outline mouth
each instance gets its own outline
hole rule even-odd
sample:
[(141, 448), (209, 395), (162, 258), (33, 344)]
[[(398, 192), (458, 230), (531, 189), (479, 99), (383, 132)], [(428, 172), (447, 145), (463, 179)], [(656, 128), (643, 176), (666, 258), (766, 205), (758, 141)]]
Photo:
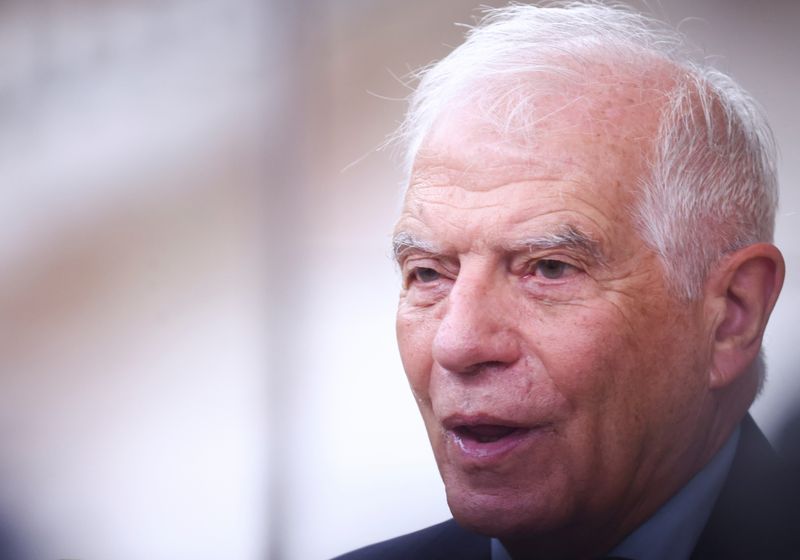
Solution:
[(472, 463), (486, 464), (502, 460), (520, 446), (532, 439), (534, 435), (541, 431), (535, 427), (523, 426), (514, 423), (492, 418), (473, 418), (451, 417), (443, 423), (447, 439), (453, 446), (453, 450), (460, 459)]
[(476, 425), (466, 425), (456, 426), (452, 431), (460, 440), (466, 440), (480, 444), (493, 443), (521, 432), (527, 431), (526, 429), (502, 425), (482, 424)]

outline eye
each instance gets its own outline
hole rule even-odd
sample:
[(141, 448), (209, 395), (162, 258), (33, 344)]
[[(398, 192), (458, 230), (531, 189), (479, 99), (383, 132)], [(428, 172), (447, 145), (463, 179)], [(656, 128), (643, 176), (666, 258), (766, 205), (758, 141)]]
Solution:
[(423, 267), (417, 267), (412, 271), (411, 275), (411, 279), (423, 283), (428, 283), (433, 282), (439, 279), (441, 275), (437, 271), (431, 268)]
[(417, 292), (439, 292), (447, 288), (450, 284), (455, 275), (441, 259), (431, 258), (424, 254), (422, 257), (412, 257), (401, 263), (403, 274), (403, 283), (404, 289), (412, 289)]
[(531, 269), (529, 274), (542, 277), (551, 280), (556, 280), (564, 278), (576, 270), (574, 266), (562, 261), (551, 259), (541, 259), (532, 264)]

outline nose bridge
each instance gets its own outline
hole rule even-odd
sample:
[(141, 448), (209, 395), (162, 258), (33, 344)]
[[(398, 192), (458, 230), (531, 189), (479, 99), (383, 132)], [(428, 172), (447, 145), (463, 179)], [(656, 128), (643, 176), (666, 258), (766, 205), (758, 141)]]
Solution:
[(503, 278), (488, 267), (462, 268), (449, 294), (444, 314), (434, 339), (433, 356), (435, 361), (446, 370), (461, 373), (471, 372), (483, 364), (511, 363), (516, 359), (518, 348), (513, 332), (513, 321), (507, 299), (509, 295)]

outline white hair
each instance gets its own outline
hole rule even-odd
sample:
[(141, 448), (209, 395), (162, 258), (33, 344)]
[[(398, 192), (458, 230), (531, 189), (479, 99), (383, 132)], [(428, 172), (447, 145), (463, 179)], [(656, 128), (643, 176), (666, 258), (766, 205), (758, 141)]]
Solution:
[(561, 76), (573, 81), (587, 79), (580, 71), (602, 60), (623, 68), (626, 76), (644, 75), (655, 60), (666, 64), (675, 80), (663, 94), (667, 100), (661, 116), (647, 176), (641, 178), (640, 191), (632, 216), (645, 242), (660, 255), (668, 283), (688, 301), (699, 297), (709, 268), (727, 253), (752, 243), (772, 240), (777, 200), (774, 138), (759, 105), (730, 78), (702, 62), (696, 62), (682, 34), (623, 5), (590, 1), (551, 3), (544, 7), (514, 4), (505, 8), (488, 10), (483, 20), (468, 32), (465, 42), (442, 60), (418, 72), (419, 84), (410, 99), (409, 111), (395, 138), (405, 145), (406, 168), (409, 172), (423, 140), (443, 111), (457, 104), (479, 114), (504, 134), (530, 133), (537, 122), (533, 108), (536, 96), (554, 82), (535, 78)]

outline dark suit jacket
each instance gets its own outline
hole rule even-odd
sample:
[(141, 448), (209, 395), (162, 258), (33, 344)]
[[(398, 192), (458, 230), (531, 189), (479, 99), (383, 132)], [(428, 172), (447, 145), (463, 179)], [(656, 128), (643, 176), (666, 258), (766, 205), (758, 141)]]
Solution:
[[(742, 423), (741, 436), (731, 469), (705, 528), (692, 555), (692, 560), (800, 560), (800, 475), (783, 464), (748, 414)], [(488, 538), (463, 529), (453, 519), (422, 530), (369, 546), (341, 556), (336, 560), (490, 560), (490, 542)]]

